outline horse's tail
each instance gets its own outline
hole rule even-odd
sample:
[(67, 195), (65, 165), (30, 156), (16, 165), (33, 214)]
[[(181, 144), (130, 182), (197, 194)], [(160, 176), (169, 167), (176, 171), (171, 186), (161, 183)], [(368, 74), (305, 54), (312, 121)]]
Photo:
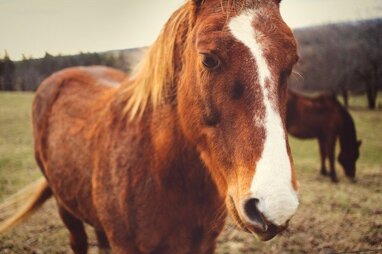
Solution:
[[(0, 223), (0, 234), (7, 232), (30, 216), (38, 209), (52, 196), (52, 192), (45, 178), (41, 178), (30, 185), (24, 188), (7, 199), (4, 203), (0, 204), (0, 218), (6, 217), (11, 216)], [(21, 203), (25, 204), (17, 211), (17, 204)]]

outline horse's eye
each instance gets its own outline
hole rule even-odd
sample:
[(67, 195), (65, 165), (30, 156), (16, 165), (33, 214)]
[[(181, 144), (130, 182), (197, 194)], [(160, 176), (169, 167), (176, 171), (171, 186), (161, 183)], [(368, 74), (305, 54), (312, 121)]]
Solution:
[(220, 63), (219, 59), (215, 56), (210, 54), (202, 54), (202, 62), (205, 67), (210, 70), (213, 70), (218, 68), (220, 64)]

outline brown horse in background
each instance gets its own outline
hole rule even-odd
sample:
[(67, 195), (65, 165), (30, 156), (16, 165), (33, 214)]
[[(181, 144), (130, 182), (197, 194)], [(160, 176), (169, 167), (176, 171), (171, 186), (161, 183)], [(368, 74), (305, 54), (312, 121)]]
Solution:
[(319, 142), (320, 153), (321, 157), (321, 175), (327, 175), (327, 171), (325, 162), (327, 158), (329, 161), (330, 176), (333, 182), (339, 182), (335, 170), (335, 145), (337, 137), (339, 137), (340, 147), (340, 152), (338, 157), (338, 161), (342, 166), (346, 175), (350, 178), (354, 180), (356, 172), (356, 161), (359, 156), (359, 148), (362, 142), (357, 140), (356, 131), (353, 119), (347, 110), (340, 104), (335, 96), (327, 95), (322, 95), (312, 98), (304, 96), (292, 91), (288, 91), (287, 114), (287, 130), (291, 135), (301, 139), (317, 138)]
[(285, 228), (298, 207), (297, 187), (285, 124), (287, 93), (286, 80), (298, 58), (295, 40), (291, 31), (283, 21), (279, 12), (279, 1), (250, 1), (190, 0), (174, 13), (132, 77), (125, 80), (122, 74), (113, 79), (105, 72), (101, 73), (91, 68), (71, 68), (53, 74), (40, 85), (33, 104), (33, 119), (36, 160), (46, 179), (39, 181), (39, 189), (26, 209), (11, 220), (3, 230), (12, 226), (38, 207), (53, 194), (56, 200), (61, 218), (70, 232), (71, 247), (75, 253), (86, 253), (88, 246), (83, 222), (94, 227), (101, 249), (111, 247), (113, 253), (150, 253), (205, 254), (214, 252), (216, 239), (223, 227), (227, 208), (239, 227), (254, 234), (261, 240), (271, 239)]

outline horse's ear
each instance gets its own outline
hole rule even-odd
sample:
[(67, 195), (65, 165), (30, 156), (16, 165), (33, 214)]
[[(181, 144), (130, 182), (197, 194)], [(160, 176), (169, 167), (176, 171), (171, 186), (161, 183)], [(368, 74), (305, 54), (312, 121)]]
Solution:
[(357, 143), (358, 147), (360, 147), (362, 143), (362, 140), (358, 140)]

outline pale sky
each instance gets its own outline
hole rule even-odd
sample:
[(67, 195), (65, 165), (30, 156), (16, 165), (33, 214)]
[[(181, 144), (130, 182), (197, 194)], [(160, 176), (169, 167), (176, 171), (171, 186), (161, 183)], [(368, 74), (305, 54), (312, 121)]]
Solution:
[[(20, 60), (22, 53), (27, 56), (40, 57), (47, 52), (54, 55), (59, 54), (76, 54), (80, 52), (95, 52), (146, 46), (151, 44), (155, 39), (163, 25), (173, 11), (182, 4), (185, 0), (32, 0), (0, 0), (0, 56), (4, 55), (5, 49), (13, 60)], [(281, 7), (282, 14), (286, 22), (293, 28), (336, 22), (382, 17), (382, 0), (283, 0)]]

